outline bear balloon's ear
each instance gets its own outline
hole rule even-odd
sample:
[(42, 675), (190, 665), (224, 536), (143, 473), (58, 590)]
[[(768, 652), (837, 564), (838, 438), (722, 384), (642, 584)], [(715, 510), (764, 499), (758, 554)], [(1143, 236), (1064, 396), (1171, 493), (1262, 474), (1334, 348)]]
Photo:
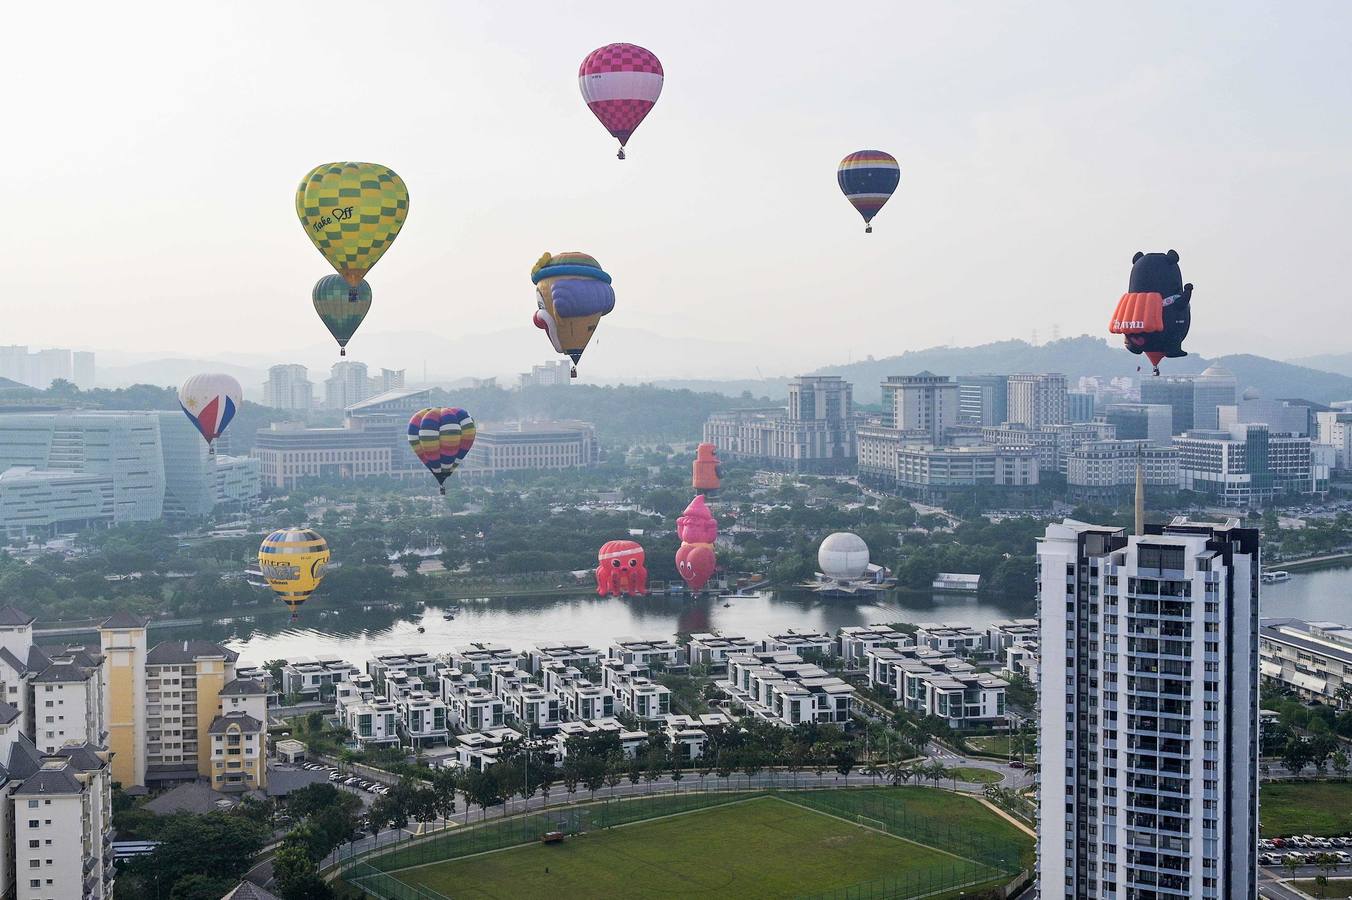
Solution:
[(1170, 249), (1167, 254), (1167, 258), (1169, 262), (1174, 263), (1178, 262), (1180, 258), (1178, 253), (1174, 250)]
[(1134, 264), (1140, 260), (1145, 254), (1141, 251), (1137, 251), (1132, 259), (1132, 263)]

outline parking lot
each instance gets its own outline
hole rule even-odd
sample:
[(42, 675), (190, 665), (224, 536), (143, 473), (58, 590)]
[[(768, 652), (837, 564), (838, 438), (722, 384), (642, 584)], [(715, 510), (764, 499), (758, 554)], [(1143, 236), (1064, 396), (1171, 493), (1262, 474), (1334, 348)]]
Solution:
[(353, 775), (343, 773), (335, 766), (316, 762), (305, 761), (294, 764), (298, 768), (319, 773), (325, 773), (331, 783), (375, 795), (385, 795), (389, 793), (389, 788), (385, 785)]

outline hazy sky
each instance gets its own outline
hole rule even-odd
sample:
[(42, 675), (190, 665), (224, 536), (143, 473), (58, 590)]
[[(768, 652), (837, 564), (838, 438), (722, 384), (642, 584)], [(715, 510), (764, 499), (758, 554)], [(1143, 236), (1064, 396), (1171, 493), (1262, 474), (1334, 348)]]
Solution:
[[(1103, 331), (1136, 250), (1179, 249), (1185, 278), (1196, 283), (1192, 347), (1201, 353), (1258, 352), (1281, 357), (1351, 349), (1344, 327), (1352, 211), (1352, 3), (854, 3), (411, 3), (125, 3), (21, 3), (8, 8), (0, 74), (6, 87), (0, 248), (0, 342), (207, 355), (231, 351), (275, 355), (329, 340), (310, 307), (309, 286), (329, 270), (294, 218), (294, 186), (313, 165), (334, 160), (381, 161), (406, 179), (412, 204), (403, 234), (370, 275), (376, 303), (363, 329), (450, 338), (520, 328), (507, 370), (549, 357), (547, 340), (531, 326), (530, 266), (544, 250), (584, 249), (613, 275), (619, 303), (605, 325), (782, 345), (785, 371), (937, 344)], [(663, 97), (632, 140), (627, 162), (579, 98), (575, 71), (587, 51), (614, 40), (650, 47), (667, 70)], [(885, 148), (901, 161), (902, 184), (869, 235), (834, 183), (838, 159), (857, 148)]]

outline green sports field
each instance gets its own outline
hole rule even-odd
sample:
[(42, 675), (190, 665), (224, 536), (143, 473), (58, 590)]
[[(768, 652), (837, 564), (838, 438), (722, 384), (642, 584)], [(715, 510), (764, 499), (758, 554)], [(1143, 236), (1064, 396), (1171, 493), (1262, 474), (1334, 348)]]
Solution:
[(1274, 837), (1308, 833), (1317, 836), (1338, 836), (1352, 833), (1352, 782), (1268, 782), (1260, 785), (1260, 816), (1263, 837)]
[(873, 880), (907, 878), (934, 879), (936, 887), (991, 874), (991, 870), (955, 856), (774, 797), (757, 798), (570, 838), (560, 845), (533, 844), (394, 872), (400, 880), (456, 899), (546, 897), (555, 900), (598, 897), (662, 898), (680, 895), (735, 896), (742, 898), (794, 897), (827, 892)]

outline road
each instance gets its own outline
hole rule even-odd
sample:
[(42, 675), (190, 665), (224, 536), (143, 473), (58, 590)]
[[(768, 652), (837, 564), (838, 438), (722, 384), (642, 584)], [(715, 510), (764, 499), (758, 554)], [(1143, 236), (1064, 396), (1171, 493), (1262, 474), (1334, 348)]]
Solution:
[[(701, 791), (706, 784), (710, 790), (751, 790), (769, 788), (818, 788), (883, 785), (889, 783), (880, 776), (870, 776), (856, 771), (845, 777), (831, 771), (820, 776), (810, 772), (793, 774), (782, 772), (766, 773), (751, 777), (735, 775), (725, 779), (712, 775), (702, 778), (696, 773), (689, 774), (679, 783), (682, 789)], [(539, 794), (526, 801), (516, 798), (503, 805), (490, 808), (486, 816), (477, 808), (470, 811), (462, 795), (454, 827), (477, 823), (485, 818), (498, 818), (528, 811), (536, 811), (592, 798), (581, 789), (576, 795), (567, 795), (561, 783), (556, 783), (550, 797), (552, 802), (547, 805)], [(357, 842), (344, 845), (324, 860), (320, 868), (325, 868), (353, 855), (388, 846), (416, 837), (411, 830), (386, 829), (374, 837), (368, 836)], [(613, 788), (604, 788), (597, 792), (596, 799), (641, 796), (651, 793), (676, 791), (678, 785), (667, 775), (651, 783), (630, 784), (627, 780)], [(1031, 774), (990, 760), (945, 759), (945, 765), (962, 765), (999, 772), (1006, 779), (1000, 783), (1005, 786), (1021, 787), (1031, 783)], [(957, 782), (957, 792), (981, 796), (988, 785)], [(944, 782), (945, 787), (953, 787), (953, 782)]]
[[(1308, 900), (1309, 896), (1285, 885), (1283, 882), (1291, 877), (1283, 867), (1263, 867), (1259, 866), (1259, 888), (1260, 896), (1274, 900)], [(1296, 870), (1295, 879), (1312, 879), (1320, 873), (1314, 866), (1301, 866)], [(1330, 878), (1339, 878), (1339, 872), (1332, 872)]]

